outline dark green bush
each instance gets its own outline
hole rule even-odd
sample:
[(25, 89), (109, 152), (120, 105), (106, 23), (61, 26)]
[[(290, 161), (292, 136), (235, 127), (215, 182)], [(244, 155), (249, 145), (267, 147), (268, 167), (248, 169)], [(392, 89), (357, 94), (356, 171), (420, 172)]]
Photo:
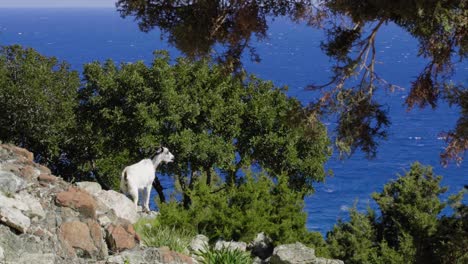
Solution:
[(468, 258), (466, 251), (466, 245), (468, 245), (468, 224), (466, 210), (466, 206), (461, 203), (464, 193), (451, 197), (451, 203), (454, 209), (454, 215), (439, 217), (443, 209), (447, 207), (447, 203), (441, 201), (440, 195), (446, 192), (446, 188), (440, 186), (442, 177), (434, 175), (431, 168), (415, 163), (405, 175), (385, 185), (382, 193), (374, 193), (373, 197), (378, 206), (378, 211), (369, 210), (366, 214), (360, 213), (355, 209), (351, 210), (351, 217), (348, 222), (340, 221), (327, 236), (330, 255), (343, 260), (348, 263), (465, 263)]
[(12, 46), (5, 46), (0, 48), (0, 140), (24, 147), (36, 154), (36, 159), (42, 163), (50, 166), (55, 172), (59, 169), (61, 156), (66, 146), (74, 143), (74, 137), (71, 132), (76, 123), (74, 110), (77, 105), (77, 93), (80, 83), (78, 72), (70, 70), (69, 65), (64, 62), (58, 62), (57, 58), (44, 56), (30, 48), (25, 49), (17, 45)]
[(208, 186), (205, 181), (201, 180), (194, 183), (194, 188), (190, 191), (191, 205), (186, 209), (179, 201), (172, 201), (167, 204), (160, 204), (160, 210), (161, 214), (158, 219), (161, 224), (192, 230), (197, 233), (205, 234), (212, 240), (220, 239), (250, 242), (258, 233), (263, 232), (272, 238), (276, 244), (303, 241), (307, 236), (308, 232), (305, 227), (306, 215), (303, 211), (303, 203), (302, 194), (296, 192), (288, 187), (287, 180), (284, 176), (279, 177), (276, 183), (264, 174), (254, 174), (248, 171), (244, 177), (243, 181), (234, 185), (221, 184), (213, 186)]

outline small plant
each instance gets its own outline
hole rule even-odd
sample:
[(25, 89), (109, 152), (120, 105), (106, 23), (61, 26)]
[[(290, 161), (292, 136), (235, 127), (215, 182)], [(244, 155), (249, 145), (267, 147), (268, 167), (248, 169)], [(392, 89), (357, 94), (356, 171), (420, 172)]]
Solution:
[(160, 224), (158, 220), (140, 220), (135, 226), (137, 232), (140, 236), (142, 241), (146, 246), (153, 247), (158, 247), (167, 246), (172, 250), (181, 253), (186, 253), (188, 247), (194, 235), (193, 233), (185, 229), (172, 227)]
[(221, 264), (219, 263), (228, 264), (251, 264), (252, 260), (250, 256), (247, 252), (240, 251), (239, 249), (230, 249), (225, 247), (219, 250), (211, 249), (209, 247), (205, 247), (204, 249), (195, 253), (198, 257), (199, 263), (204, 264)]

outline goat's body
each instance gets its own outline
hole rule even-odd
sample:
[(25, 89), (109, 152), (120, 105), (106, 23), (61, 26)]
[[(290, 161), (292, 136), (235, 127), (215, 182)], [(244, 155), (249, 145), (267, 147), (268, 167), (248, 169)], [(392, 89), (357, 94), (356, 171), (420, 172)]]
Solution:
[[(122, 173), (121, 184), (121, 191), (128, 193), (132, 198), (136, 206), (138, 205), (138, 201), (139, 193), (142, 192), (142, 202), (145, 208), (143, 209), (149, 210), (149, 202), (151, 187), (154, 180), (156, 171), (152, 162), (150, 159), (144, 159), (139, 162), (132, 165), (128, 166), (124, 169)], [(133, 177), (129, 181), (129, 175), (137, 175), (140, 177)]]
[(144, 159), (132, 165), (125, 167), (122, 173), (121, 177), (121, 181), (120, 188), (123, 193), (128, 193), (132, 198), (136, 207), (138, 204), (138, 199), (139, 193), (141, 190), (142, 194), (143, 209), (149, 212), (149, 203), (150, 195), (152, 184), (155, 178), (156, 169), (160, 162), (173, 162), (174, 157), (166, 148), (162, 148), (161, 153), (158, 153), (153, 160), (149, 159)]

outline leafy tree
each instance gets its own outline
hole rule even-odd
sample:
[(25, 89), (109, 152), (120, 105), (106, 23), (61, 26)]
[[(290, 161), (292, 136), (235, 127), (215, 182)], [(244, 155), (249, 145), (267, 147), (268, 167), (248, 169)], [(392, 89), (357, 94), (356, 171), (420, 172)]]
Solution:
[[(197, 180), (199, 172), (206, 175), (205, 181), (210, 186), (215, 170), (219, 170), (229, 184), (237, 183), (241, 167), (258, 165), (272, 175), (288, 175), (288, 185), (298, 191), (311, 192), (313, 181), (323, 181), (325, 174), (323, 165), (330, 153), (325, 128), (319, 120), (310, 118), (310, 109), (304, 107), (295, 99), (287, 97), (281, 89), (275, 88), (271, 82), (262, 81), (252, 76), (244, 80), (225, 74), (221, 66), (213, 65), (206, 61), (191, 62), (185, 59), (178, 59), (174, 65), (170, 65), (167, 53), (157, 53), (151, 66), (146, 66), (141, 62), (116, 66), (111, 60), (103, 64), (93, 63), (85, 66), (84, 75), (85, 85), (80, 91), (79, 119), (82, 138), (81, 144), (84, 151), (80, 156), (79, 164), (110, 185), (116, 187), (121, 169), (127, 165), (151, 154), (159, 143), (169, 147), (178, 161), (162, 170), (175, 176), (184, 193), (185, 207), (190, 203), (187, 194)], [(161, 186), (156, 186), (161, 200), (165, 200)]]
[(408, 235), (412, 237), (414, 247), (416, 251), (415, 261), (418, 263), (428, 262), (432, 250), (427, 243), (430, 241), (436, 232), (439, 220), (438, 215), (446, 205), (440, 200), (439, 196), (446, 192), (447, 188), (440, 187), (441, 176), (435, 176), (430, 167), (423, 167), (419, 164), (415, 163), (404, 177), (399, 177), (397, 180), (386, 185), (381, 193), (377, 194), (373, 194), (373, 198), (379, 206), (381, 213), (379, 221), (380, 230), (379, 231), (381, 238), (385, 240), (390, 247), (398, 249), (403, 236)]
[(77, 93), (80, 83), (78, 73), (70, 70), (69, 65), (64, 62), (58, 62), (56, 58), (43, 56), (31, 48), (25, 49), (18, 45), (1, 47), (0, 52), (0, 103), (2, 110), (0, 114), (0, 139), (26, 148), (36, 154), (36, 160), (50, 166), (56, 173), (60, 169), (63, 151), (66, 146), (73, 143), (71, 131), (75, 124), (74, 108), (77, 104)]
[(194, 1), (166, 1), (152, 0), (148, 1), (128, 0), (118, 0), (116, 6), (122, 17), (134, 16), (138, 23), (141, 30), (147, 32), (158, 26), (170, 43), (179, 49), (189, 58), (194, 59), (206, 57), (212, 54), (215, 45), (224, 47), (215, 57), (217, 62), (221, 63), (230, 71), (240, 70), (241, 64), (241, 57), (244, 51), (248, 51), (252, 59), (256, 61), (260, 59), (250, 43), (253, 38), (263, 39), (267, 36), (266, 32), (268, 28), (267, 24), (268, 16), (287, 16), (296, 21), (302, 20), (306, 22), (308, 18), (313, 18), (309, 14), (311, 7), (311, 1), (293, 1), (289, 0), (275, 1), (247, 1), (243, 0), (215, 1), (198, 0)]
[(334, 257), (342, 259), (347, 263), (463, 263), (468, 257), (465, 249), (468, 242), (466, 235), (466, 205), (461, 204), (463, 192), (449, 199), (455, 210), (452, 216), (438, 216), (447, 205), (441, 201), (439, 196), (446, 192), (446, 188), (440, 186), (441, 176), (435, 176), (430, 167), (425, 167), (415, 163), (405, 175), (385, 185), (382, 192), (373, 194), (373, 198), (376, 202), (380, 211), (376, 212), (369, 210), (367, 214), (359, 213), (355, 209), (351, 210), (351, 218), (349, 222), (340, 221), (327, 236), (330, 254)]
[(350, 212), (350, 219), (348, 223), (341, 220), (336, 224), (334, 228), (327, 236), (327, 242), (329, 243), (330, 253), (333, 257), (343, 260), (346, 260), (346, 263), (370, 263), (372, 259), (375, 259), (377, 255), (377, 249), (374, 244), (376, 240), (376, 233), (373, 224), (373, 220), (368, 215), (360, 214), (354, 207)]
[(419, 42), (419, 56), (429, 61), (412, 83), (406, 102), (408, 110), (416, 106), (434, 108), (442, 100), (461, 107), (461, 116), (455, 129), (444, 132), (448, 145), (440, 157), (445, 164), (452, 160), (460, 162), (468, 145), (466, 96), (458, 95), (466, 93), (465, 84), (451, 84), (450, 79), (456, 69), (456, 63), (465, 59), (468, 51), (467, 8), (466, 0), (432, 1), (425, 0), (407, 1), (332, 0), (316, 1), (307, 0), (297, 1), (282, 0), (278, 1), (157, 1), (119, 0), (116, 5), (122, 17), (134, 16), (142, 31), (147, 32), (158, 26), (170, 43), (182, 51), (188, 58), (195, 59), (211, 56), (224, 65), (228, 73), (242, 71), (241, 58), (247, 50), (253, 60), (261, 60), (251, 44), (254, 35), (259, 40), (267, 39), (268, 17), (286, 17), (295, 22), (302, 22), (325, 32), (327, 38), (321, 45), (324, 52), (335, 62), (331, 69), (333, 73), (328, 83), (322, 85), (312, 84), (310, 89), (320, 89), (324, 95), (314, 103), (317, 116), (328, 115), (338, 118), (337, 126), (333, 136), (335, 144), (343, 156), (347, 156), (360, 149), (370, 158), (375, 157), (379, 142), (386, 138), (390, 119), (386, 110), (375, 98), (376, 91), (384, 89), (392, 91), (397, 88), (390, 80), (383, 80), (376, 69), (378, 54), (375, 44), (380, 30), (386, 24), (393, 23), (409, 33)]
[[(333, 21), (342, 21), (337, 23), (330, 23), (326, 26), (327, 40), (322, 43), (322, 50), (335, 61), (331, 81), (323, 85), (312, 85), (311, 88), (327, 88), (317, 105), (324, 112), (338, 113), (337, 139), (339, 148), (348, 154), (359, 147), (371, 157), (375, 155), (378, 138), (382, 138), (388, 125), (386, 112), (377, 105), (370, 104), (370, 100), (379, 88), (393, 90), (397, 87), (380, 77), (375, 68), (378, 53), (375, 44), (379, 30), (387, 23), (394, 23), (418, 40), (419, 48), (418, 56), (426, 58), (429, 62), (412, 83), (406, 102), (408, 111), (415, 106), (435, 108), (440, 98), (458, 105), (462, 110), (456, 129), (447, 133), (448, 146), (441, 156), (444, 164), (453, 159), (460, 163), (463, 154), (468, 147), (468, 136), (466, 122), (466, 97), (453, 95), (460, 93), (464, 94), (466, 90), (463, 85), (453, 85), (449, 79), (455, 71), (455, 62), (464, 60), (467, 56), (468, 42), (466, 16), (467, 4), (465, 0), (445, 1), (369, 1), (351, 0), (347, 1), (325, 0), (322, 5), (323, 9)], [(367, 127), (369, 123), (372, 129), (359, 130), (363, 133), (352, 133), (349, 123), (350, 115), (358, 117), (362, 126)], [(353, 110), (364, 102), (368, 102), (369, 110), (365, 112)], [(342, 94), (352, 95), (347, 97), (339, 96)]]

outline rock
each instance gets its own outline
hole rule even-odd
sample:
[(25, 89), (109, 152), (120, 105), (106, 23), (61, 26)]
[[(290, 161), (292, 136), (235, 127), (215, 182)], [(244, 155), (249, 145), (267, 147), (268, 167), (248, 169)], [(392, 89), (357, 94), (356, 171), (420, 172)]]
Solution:
[(10, 194), (15, 193), (22, 189), (24, 189), (27, 185), (26, 181), (12, 173), (7, 171), (0, 171), (0, 192), (7, 193), (5, 194)]
[(20, 258), (17, 259), (13, 262), (16, 264), (32, 264), (30, 263), (39, 264), (45, 264), (56, 263), (56, 255), (52, 253), (40, 254), (42, 253), (25, 253), (27, 254), (22, 254)]
[(76, 185), (79, 188), (86, 191), (90, 194), (93, 195), (102, 190), (102, 189), (101, 185), (96, 182), (82, 181), (84, 182), (77, 182)]
[(52, 183), (56, 182), (58, 178), (55, 176), (47, 174), (41, 174), (38, 176), (38, 180), (41, 182), (48, 183)]
[(138, 217), (141, 219), (142, 218), (150, 220), (154, 219), (159, 216), (160, 213), (156, 211), (152, 211), (146, 212), (138, 210), (137, 209), (138, 213)]
[(23, 148), (18, 147), (13, 145), (5, 144), (1, 144), (0, 147), (9, 151), (18, 156), (21, 156), (25, 158), (30, 161), (33, 161), (34, 157), (33, 153)]
[(161, 248), (148, 248), (135, 250), (131, 250), (125, 251), (118, 255), (110, 256), (105, 263), (110, 264), (123, 264), (127, 263), (136, 264), (190, 264), (195, 263), (191, 257), (172, 251), (170, 251), (166, 246)]
[(271, 239), (263, 233), (259, 233), (253, 241), (248, 245), (248, 249), (251, 251), (252, 255), (256, 256), (263, 260), (266, 259), (272, 255), (274, 247)]
[(271, 263), (269, 261), (269, 259), (262, 260), (261, 258), (257, 257), (256, 256), (253, 260), (253, 264), (267, 264)]
[(10, 227), (22, 233), (25, 233), (29, 227), (31, 223), (29, 218), (26, 216), (18, 209), (10, 207), (1, 207), (0, 205), (0, 222), (1, 222)]
[(245, 252), (247, 246), (245, 242), (241, 242), (229, 241), (231, 242), (225, 241), (220, 240), (215, 243), (215, 250), (220, 250), (224, 248), (226, 248), (230, 250), (239, 250)]
[(298, 242), (294, 244), (281, 245), (274, 248), (273, 254), (270, 259), (270, 264), (311, 264), (315, 263), (316, 258), (314, 249), (306, 247), (302, 244)]
[(77, 221), (63, 223), (60, 227), (59, 234), (59, 239), (65, 247), (70, 257), (95, 258), (102, 258), (107, 256), (107, 247), (102, 238), (102, 235), (100, 227), (94, 220), (89, 220), (85, 223)]
[(315, 264), (344, 264), (344, 262), (340, 260), (335, 259), (331, 259), (321, 258), (317, 257), (314, 263)]
[(42, 206), (38, 200), (27, 192), (23, 191), (17, 195), (16, 194), (15, 199), (23, 202), (27, 205), (28, 209), (25, 212), (30, 218), (37, 217), (42, 220), (45, 216), (45, 211), (44, 211)]
[(205, 250), (208, 249), (209, 245), (209, 238), (204, 235), (199, 234), (191, 241), (190, 246), (191, 251), (196, 252), (200, 252)]
[(139, 238), (131, 224), (124, 224), (120, 225), (110, 224), (107, 229), (107, 240), (109, 248), (112, 252), (121, 252), (121, 251), (134, 248), (139, 242)]
[(112, 221), (107, 215), (102, 215), (98, 217), (98, 221), (99, 223), (102, 227), (106, 227), (113, 222)]
[(4, 260), (5, 256), (4, 255), (4, 251), (2, 247), (0, 245), (0, 262), (1, 264)]
[(106, 191), (102, 190), (94, 194), (95, 199), (96, 197), (98, 214), (106, 214), (110, 211), (118, 217), (128, 221), (132, 224), (136, 223), (139, 219), (137, 211), (135, 206), (133, 202), (123, 194), (113, 191), (114, 190)]
[(38, 177), (41, 173), (39, 169), (37, 169), (30, 165), (25, 165), (27, 166), (20, 167), (19, 171), (22, 178), (24, 178), (29, 181)]
[(96, 217), (96, 202), (92, 196), (85, 191), (72, 187), (71, 187), (65, 192), (61, 192), (57, 194), (56, 201), (58, 205), (72, 208), (80, 212), (83, 216), (95, 219)]
[(15, 195), (11, 195), (11, 197), (7, 197), (3, 195), (0, 192), (0, 207), (16, 208), (22, 211), (28, 211), (29, 209), (29, 205), (24, 202), (18, 199), (17, 199)]
[(13, 195), (13, 198), (7, 197), (1, 194), (0, 195), (0, 207), (14, 208), (20, 210), (24, 214), (31, 218), (36, 217), (40, 219), (45, 218), (45, 213), (39, 201), (25, 191), (23, 191), (18, 194)]
[(159, 248), (159, 255), (157, 258), (160, 262), (164, 263), (173, 264), (181, 264), (185, 263), (187, 264), (191, 264), (193, 263), (193, 259), (191, 257), (172, 251), (167, 247), (163, 247)]

